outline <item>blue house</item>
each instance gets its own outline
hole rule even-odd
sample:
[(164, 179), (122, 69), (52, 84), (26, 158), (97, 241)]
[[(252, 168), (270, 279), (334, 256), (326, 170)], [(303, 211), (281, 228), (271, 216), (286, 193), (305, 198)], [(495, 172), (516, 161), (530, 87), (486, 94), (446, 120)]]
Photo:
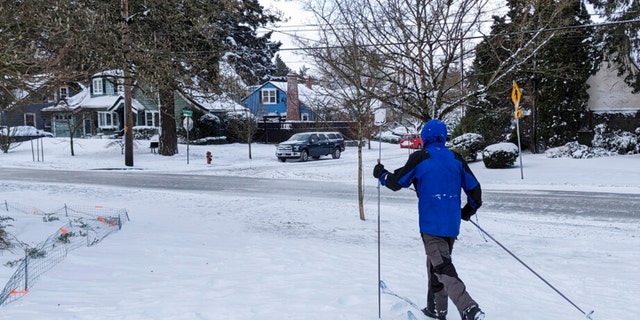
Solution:
[(310, 81), (303, 85), (298, 83), (296, 74), (289, 74), (287, 77), (287, 82), (270, 81), (258, 86), (250, 87), (248, 95), (242, 99), (242, 103), (259, 119), (272, 116), (286, 118), (287, 121), (296, 121), (311, 122), (316, 120), (319, 104), (318, 94), (311, 87)]

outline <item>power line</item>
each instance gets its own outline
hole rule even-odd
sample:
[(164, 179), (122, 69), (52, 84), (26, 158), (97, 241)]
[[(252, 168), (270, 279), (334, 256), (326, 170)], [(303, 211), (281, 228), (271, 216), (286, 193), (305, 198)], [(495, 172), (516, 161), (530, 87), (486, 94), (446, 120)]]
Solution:
[[(459, 38), (451, 38), (442, 41), (467, 41), (504, 36), (510, 36), (524, 34), (530, 34), (540, 32), (548, 32), (569, 30), (589, 28), (597, 28), (616, 25), (634, 23), (640, 23), (640, 19), (633, 19), (629, 20), (625, 20), (591, 24), (572, 26), (565, 26), (549, 28), (545, 28), (536, 30), (529, 30), (513, 32), (488, 35), (467, 36)], [(304, 48), (300, 47), (286, 48), (280, 48), (279, 51), (296, 51), (328, 49), (337, 49), (345, 47), (336, 45), (334, 46), (328, 46), (308, 47)], [(374, 46), (387, 45), (391, 46), (396, 45), (402, 45), (411, 44), (409, 40), (404, 42), (395, 42), (372, 44), (360, 44), (359, 47), (370, 47)], [(295, 38), (302, 39), (295, 35), (289, 35)], [(312, 38), (307, 40), (313, 40)]]

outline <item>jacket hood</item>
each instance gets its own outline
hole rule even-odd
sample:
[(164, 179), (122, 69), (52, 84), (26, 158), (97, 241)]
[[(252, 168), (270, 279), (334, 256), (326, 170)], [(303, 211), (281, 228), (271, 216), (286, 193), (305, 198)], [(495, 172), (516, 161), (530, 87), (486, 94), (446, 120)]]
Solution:
[(434, 143), (445, 143), (447, 136), (447, 128), (444, 122), (438, 119), (434, 119), (427, 122), (424, 126), (421, 132), (421, 137), (425, 146)]

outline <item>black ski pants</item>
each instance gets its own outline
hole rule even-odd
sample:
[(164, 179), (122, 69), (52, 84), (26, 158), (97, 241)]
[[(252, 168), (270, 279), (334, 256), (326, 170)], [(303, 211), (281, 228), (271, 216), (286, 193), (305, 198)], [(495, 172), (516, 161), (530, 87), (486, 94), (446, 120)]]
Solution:
[(425, 249), (427, 263), (428, 281), (427, 307), (436, 312), (439, 316), (443, 316), (447, 314), (448, 304), (448, 299), (450, 298), (458, 310), (460, 315), (469, 306), (478, 304), (471, 297), (467, 291), (463, 281), (459, 278), (451, 258), (455, 238), (434, 236), (423, 233), (421, 235)]

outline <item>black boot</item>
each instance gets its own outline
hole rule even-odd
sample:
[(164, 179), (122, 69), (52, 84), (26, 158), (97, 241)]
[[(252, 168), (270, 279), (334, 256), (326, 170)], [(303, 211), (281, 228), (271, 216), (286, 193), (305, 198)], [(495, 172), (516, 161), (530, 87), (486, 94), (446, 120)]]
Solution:
[[(446, 316), (447, 312), (445, 303), (445, 309), (438, 311), (436, 307), (436, 295), (432, 287), (430, 287), (427, 293), (427, 307), (421, 310), (428, 317), (439, 320), (446, 320)], [(436, 288), (441, 290), (443, 288)]]
[(474, 304), (466, 308), (463, 312), (462, 319), (465, 320), (484, 320), (484, 314), (478, 306)]
[(446, 314), (442, 314), (440, 311), (440, 313), (434, 309), (429, 309), (428, 307), (423, 309), (422, 308), (422, 312), (428, 317), (439, 320), (446, 320)]

